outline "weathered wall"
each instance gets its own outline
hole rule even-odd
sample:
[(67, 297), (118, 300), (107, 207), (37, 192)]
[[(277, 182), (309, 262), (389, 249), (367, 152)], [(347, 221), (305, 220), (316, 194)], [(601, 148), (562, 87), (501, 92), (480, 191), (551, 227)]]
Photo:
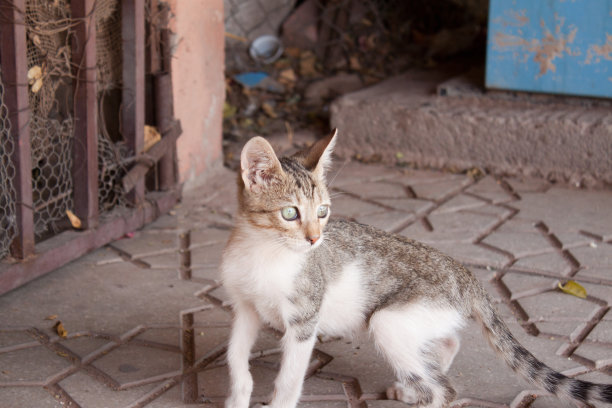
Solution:
[(183, 132), (177, 143), (179, 181), (188, 183), (221, 161), (222, 149), (222, 112), (225, 93), (224, 70), (224, 25), (223, 0), (169, 0), (173, 15), (171, 29), (175, 33), (172, 66), (172, 76), (174, 91), (174, 108), (176, 118), (181, 121)]

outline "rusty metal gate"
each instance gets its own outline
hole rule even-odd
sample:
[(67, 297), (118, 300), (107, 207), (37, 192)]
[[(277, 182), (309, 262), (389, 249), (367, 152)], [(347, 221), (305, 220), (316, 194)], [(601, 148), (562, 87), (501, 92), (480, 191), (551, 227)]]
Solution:
[(0, 294), (7, 292), (137, 228), (169, 210), (180, 198), (175, 166), (175, 142), (181, 132), (180, 123), (174, 119), (170, 67), (170, 33), (168, 27), (168, 6), (155, 0), (0, 0)]

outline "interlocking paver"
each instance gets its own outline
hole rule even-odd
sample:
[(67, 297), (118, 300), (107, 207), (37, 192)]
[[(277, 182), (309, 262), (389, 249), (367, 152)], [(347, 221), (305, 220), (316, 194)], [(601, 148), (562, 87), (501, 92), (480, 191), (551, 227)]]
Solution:
[(365, 224), (371, 225), (386, 231), (392, 232), (406, 224), (406, 223), (415, 219), (415, 215), (393, 210), (387, 210), (383, 212), (356, 217), (356, 221)]
[(333, 209), (332, 207), (333, 214), (350, 218), (355, 218), (361, 215), (365, 215), (383, 212), (385, 208), (381, 206), (364, 201), (357, 198), (346, 195), (340, 195), (333, 198)]
[(539, 254), (552, 250), (548, 239), (535, 231), (530, 233), (506, 232), (495, 231), (484, 239), (483, 242), (508, 252), (519, 258), (527, 256)]
[(433, 213), (443, 213), (456, 212), (462, 210), (473, 209), (485, 206), (487, 202), (481, 199), (476, 198), (468, 195), (462, 194), (458, 194), (437, 208)]
[(515, 196), (503, 187), (501, 181), (497, 180), (490, 176), (487, 176), (475, 184), (467, 188), (466, 191), (479, 197), (485, 199), (494, 204), (504, 203), (516, 200)]
[[(217, 269), (236, 206), (234, 173), (219, 169), (201, 186), (185, 193), (182, 204), (147, 227), (0, 298), (0, 406), (7, 400), (13, 406), (60, 407), (192, 407), (183, 400), (181, 381), (197, 372), (199, 406), (219, 407), (227, 393), (228, 377), (224, 351), (230, 333), (231, 315)], [(485, 177), (477, 181), (465, 175), (347, 162), (336, 164), (328, 179), (333, 180), (332, 199), (334, 216), (348, 217), (427, 242), (467, 264), (482, 282), (516, 337), (546, 363), (571, 375), (602, 382), (611, 382), (604, 372), (612, 367), (612, 314), (606, 311), (612, 301), (612, 221), (608, 215), (612, 199), (610, 191), (577, 190), (553, 185), (543, 180)], [(385, 400), (384, 390), (392, 380), (392, 373), (366, 336), (352, 340), (327, 339), (317, 344), (313, 358), (320, 370), (305, 381), (302, 408), (345, 407), (352, 401), (371, 408), (398, 408), (404, 404)], [(463, 346), (449, 374), (459, 396), (453, 407), (514, 407), (535, 397), (532, 407), (558, 408), (558, 401), (534, 390), (502, 363), (488, 345), (474, 321), (463, 330)], [(265, 329), (254, 348), (252, 364), (255, 381), (254, 401), (269, 398), (279, 361), (279, 334)], [(181, 334), (192, 330), (197, 366), (182, 370)], [(553, 285), (570, 277), (583, 285), (590, 297), (586, 301), (563, 293)], [(59, 318), (69, 332), (67, 339), (59, 338), (52, 327)], [(193, 318), (193, 328), (183, 325), (180, 315)], [(181, 280), (181, 267), (191, 271)], [(12, 381), (30, 381), (16, 388)], [(188, 232), (189, 243), (178, 238)], [(56, 313), (54, 321), (44, 319)]]
[(407, 196), (407, 192), (400, 186), (384, 181), (377, 182), (369, 182), (345, 185), (338, 189), (356, 196), (368, 199), (387, 198), (403, 198)]
[(42, 388), (20, 387), (14, 387), (0, 390), (0, 395), (2, 399), (2, 405), (8, 407), (26, 407), (49, 408), (63, 408), (67, 406), (59, 402), (53, 395)]
[(421, 214), (433, 208), (435, 205), (433, 202), (426, 200), (411, 198), (393, 198), (385, 199), (377, 198), (376, 202), (389, 207), (406, 212), (418, 214)]
[(42, 346), (38, 346), (14, 351), (0, 355), (0, 365), (2, 373), (2, 382), (8, 382), (16, 385), (20, 384), (35, 383), (44, 385), (48, 377), (70, 365), (68, 361), (50, 350)]
[(423, 198), (438, 201), (447, 198), (449, 198), (463, 189), (471, 181), (466, 177), (457, 182), (456, 180), (450, 180), (444, 179), (440, 181), (427, 182), (422, 184), (416, 183), (410, 185), (415, 193), (417, 198)]
[(572, 267), (567, 260), (557, 251), (548, 253), (524, 257), (518, 260), (513, 264), (513, 268), (518, 269), (532, 271), (547, 271), (554, 275), (562, 276), (566, 276), (572, 271)]

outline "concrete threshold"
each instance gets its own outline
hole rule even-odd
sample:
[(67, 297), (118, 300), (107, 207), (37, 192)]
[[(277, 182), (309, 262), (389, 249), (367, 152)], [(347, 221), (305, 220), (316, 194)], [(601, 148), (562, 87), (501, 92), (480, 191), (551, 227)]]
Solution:
[(460, 171), (475, 167), (499, 175), (525, 175), (566, 182), (581, 186), (602, 187), (612, 185), (612, 102), (605, 100), (493, 91), (484, 91), (481, 84), (484, 74), (473, 71), (454, 77), (443, 72), (414, 70), (359, 91), (339, 97), (331, 106), (331, 125), (339, 128), (342, 141), (335, 150), (340, 156), (351, 157), (358, 155), (387, 163), (409, 163), (419, 167), (450, 168)]

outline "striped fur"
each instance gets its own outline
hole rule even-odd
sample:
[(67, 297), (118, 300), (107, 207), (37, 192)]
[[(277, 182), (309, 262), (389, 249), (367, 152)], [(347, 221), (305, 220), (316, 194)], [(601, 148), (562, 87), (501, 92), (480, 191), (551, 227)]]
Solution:
[(531, 383), (548, 392), (555, 395), (561, 399), (587, 404), (597, 401), (612, 403), (612, 385), (597, 384), (567, 377), (544, 364), (518, 342), (495, 310), (485, 290), (479, 287), (478, 294), (473, 303), (473, 314), (481, 323), (486, 337), (492, 346), (503, 358), (510, 367)]

